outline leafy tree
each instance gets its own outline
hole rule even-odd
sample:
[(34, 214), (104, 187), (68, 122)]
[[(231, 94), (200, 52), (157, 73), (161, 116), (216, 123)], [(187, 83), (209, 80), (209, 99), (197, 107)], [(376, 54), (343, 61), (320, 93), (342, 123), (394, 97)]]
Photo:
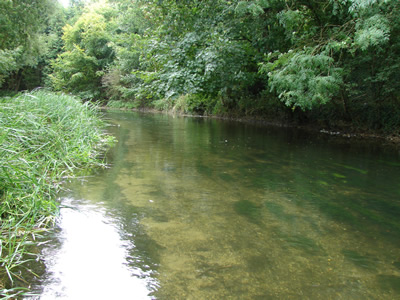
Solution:
[[(135, 6), (130, 6), (124, 1), (121, 5), (132, 8), (130, 13), (122, 17), (120, 24), (121, 31), (128, 37), (129, 47), (125, 40), (116, 47), (119, 59), (116, 66), (121, 72), (123, 80), (126, 86), (121, 87), (121, 91), (130, 91), (128, 95), (138, 98), (163, 99), (175, 99), (184, 94), (201, 94), (207, 97), (218, 97), (228, 105), (233, 95), (246, 93), (259, 76), (257, 72), (257, 64), (254, 58), (256, 54), (254, 50), (245, 39), (240, 38), (230, 26), (235, 23), (234, 19), (235, 15), (234, 6), (224, 1), (188, 1), (183, 3), (174, 1), (162, 1), (150, 4), (146, 1), (137, 1)], [(129, 20), (141, 20), (140, 26), (135, 26), (132, 32), (128, 26), (124, 26)], [(126, 51), (127, 47), (133, 56), (129, 57)]]
[(268, 72), (270, 88), (279, 93), (279, 97), (286, 105), (294, 108), (299, 107), (304, 110), (309, 109), (316, 105), (327, 103), (335, 94), (339, 90), (342, 83), (341, 69), (334, 67), (334, 59), (324, 54), (313, 54), (310, 48), (303, 51), (289, 52), (285, 54), (280, 54), (278, 59), (274, 62), (262, 66), (261, 72)]
[(118, 15), (114, 20), (114, 26), (112, 29), (112, 40), (109, 44), (112, 48), (115, 54), (114, 62), (108, 66), (106, 71), (102, 78), (102, 83), (107, 95), (110, 99), (117, 100), (123, 99), (133, 101), (136, 99), (136, 87), (140, 80), (134, 73), (139, 69), (139, 58), (143, 50), (143, 44), (146, 40), (146, 35), (152, 33), (146, 33), (155, 22), (154, 18), (150, 19), (145, 15), (139, 2), (127, 0), (120, 0), (116, 1), (112, 1), (111, 5), (115, 5)]
[(74, 93), (85, 99), (99, 98), (102, 92), (101, 85), (101, 79), (110, 63), (111, 64), (114, 58), (114, 52), (112, 48), (109, 44), (111, 40), (110, 27), (112, 27), (113, 9), (106, 4), (96, 3), (88, 7), (85, 12), (81, 15), (73, 25), (67, 24), (63, 29), (64, 52), (58, 56), (52, 65), (54, 72), (50, 76), (53, 86), (57, 90), (61, 90)]
[(0, 7), (0, 87), (18, 90), (23, 82), (24, 72), (29, 69), (35, 69), (44, 57), (49, 49), (49, 32), (45, 32), (48, 26), (49, 18), (54, 12), (62, 8), (53, 1), (49, 0), (22, 0), (16, 1), (0, 0)]
[[(257, 114), (280, 111), (287, 114), (310, 118), (319, 114), (321, 118), (340, 118), (377, 128), (400, 126), (400, 117), (396, 118), (396, 114), (400, 115), (398, 76), (400, 65), (400, 2), (396, 0), (330, 0), (326, 1), (308, 0), (293, 1), (281, 0), (212, 0), (163, 1), (125, 0), (109, 0), (85, 6), (83, 15), (75, 14), (64, 34), (65, 50), (54, 63), (53, 85), (58, 89), (76, 93), (86, 98), (98, 97), (101, 93), (114, 100), (135, 101), (149, 105), (156, 100), (159, 107), (171, 108), (177, 105), (193, 111), (210, 113), (233, 112)], [(4, 67), (13, 68), (13, 64), (0, 60)]]

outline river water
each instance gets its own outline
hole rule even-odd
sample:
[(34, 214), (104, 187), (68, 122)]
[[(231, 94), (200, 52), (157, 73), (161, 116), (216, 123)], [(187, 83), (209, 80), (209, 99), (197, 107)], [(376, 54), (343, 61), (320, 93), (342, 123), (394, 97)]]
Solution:
[(109, 130), (119, 141), (109, 154), (110, 167), (84, 179), (76, 180), (69, 185), (70, 190), (61, 196), (63, 206), (57, 229), (50, 236), (52, 242), (42, 249), (42, 259), (38, 272), (42, 277), (33, 284), (36, 299), (394, 299), (400, 299), (400, 153), (390, 148), (293, 130), (198, 118), (189, 118), (127, 112), (107, 113), (111, 126)]

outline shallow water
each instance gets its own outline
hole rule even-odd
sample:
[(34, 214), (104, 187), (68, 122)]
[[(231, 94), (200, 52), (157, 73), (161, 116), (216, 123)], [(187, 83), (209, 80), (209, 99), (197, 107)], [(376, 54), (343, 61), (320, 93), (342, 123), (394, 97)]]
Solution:
[(400, 154), (393, 149), (370, 144), (319, 136), (299, 131), (198, 118), (181, 118), (169, 116), (120, 112), (107, 114), (112, 125), (110, 132), (120, 140), (109, 156), (111, 167), (83, 180), (77, 180), (70, 184), (71, 191), (62, 196), (62, 203), (70, 207), (62, 209), (58, 230), (52, 234), (53, 243), (43, 249), (42, 279), (34, 284), (34, 290), (41, 299), (161, 299), (400, 299)]

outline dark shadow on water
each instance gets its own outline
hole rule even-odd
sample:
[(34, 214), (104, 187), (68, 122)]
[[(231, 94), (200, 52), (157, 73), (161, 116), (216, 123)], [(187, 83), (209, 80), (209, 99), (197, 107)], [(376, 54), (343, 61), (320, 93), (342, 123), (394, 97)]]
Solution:
[(252, 222), (253, 223), (259, 224), (262, 216), (261, 211), (262, 207), (257, 205), (252, 202), (248, 200), (240, 200), (234, 203), (234, 209), (236, 213), (248, 219), (248, 221)]
[(377, 275), (376, 277), (381, 289), (386, 290), (392, 290), (396, 292), (400, 292), (400, 276), (392, 275)]
[(352, 263), (358, 267), (359, 267), (372, 270), (376, 270), (378, 262), (376, 257), (375, 257), (371, 255), (360, 254), (359, 252), (352, 250), (342, 249), (342, 253), (347, 260)]
[(303, 252), (303, 255), (309, 256), (326, 255), (326, 254), (325, 250), (318, 245), (317, 242), (310, 238), (303, 235), (296, 234), (292, 234), (290, 235), (281, 233), (280, 236), (279, 234), (281, 240), (284, 241), (284, 248), (290, 249), (294, 249), (299, 250)]
[(394, 263), (393, 261), (393, 266), (397, 268), (399, 271), (400, 269), (400, 261), (395, 261)]
[(291, 214), (286, 213), (283, 208), (280, 204), (268, 201), (267, 200), (264, 204), (268, 211), (272, 214), (278, 219), (285, 222), (292, 223), (296, 220), (296, 216)]
[(258, 255), (250, 256), (246, 258), (247, 266), (249, 270), (249, 272), (262, 272), (266, 270), (271, 268), (274, 265), (270, 257), (269, 258), (267, 254), (262, 254)]

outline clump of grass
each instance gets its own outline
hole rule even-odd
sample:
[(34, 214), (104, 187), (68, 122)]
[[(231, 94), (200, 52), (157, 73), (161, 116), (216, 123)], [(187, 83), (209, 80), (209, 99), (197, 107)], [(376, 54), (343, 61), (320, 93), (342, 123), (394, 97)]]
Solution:
[(22, 293), (25, 289), (14, 286), (14, 279), (24, 280), (15, 270), (20, 269), (31, 256), (26, 250), (28, 245), (34, 243), (36, 236), (53, 224), (59, 208), (54, 195), (60, 190), (63, 180), (80, 170), (105, 165), (100, 156), (112, 141), (111, 137), (107, 136), (103, 130), (105, 125), (98, 115), (96, 107), (89, 103), (82, 104), (79, 100), (71, 96), (41, 90), (30, 93), (21, 94), (13, 97), (0, 98), (0, 258), (0, 296), (9, 297)]

